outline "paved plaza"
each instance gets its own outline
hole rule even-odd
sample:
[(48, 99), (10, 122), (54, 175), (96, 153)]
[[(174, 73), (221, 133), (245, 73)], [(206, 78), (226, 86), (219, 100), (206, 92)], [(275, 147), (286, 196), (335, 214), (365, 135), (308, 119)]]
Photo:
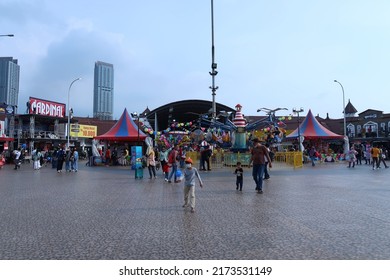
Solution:
[(127, 167), (87, 167), (81, 161), (79, 173), (58, 173), (49, 166), (36, 171), (26, 163), (16, 172), (11, 165), (5, 166), (0, 172), (0, 259), (87, 259), (91, 260), (150, 259), (200, 259), (285, 259), (290, 260), (323, 259), (390, 259), (390, 169), (371, 170), (366, 164), (349, 169), (341, 163), (319, 164), (314, 167), (306, 165), (298, 170), (276, 162), (271, 172), (271, 179), (264, 182), (264, 194), (256, 194), (250, 169), (245, 168), (243, 193), (235, 191), (235, 178), (232, 168), (226, 167), (201, 173), (205, 187), (201, 189), (197, 181), (195, 214), (183, 209), (183, 183), (169, 184), (163, 181), (160, 171), (157, 179), (150, 180), (148, 174), (141, 180), (134, 179), (134, 172)]

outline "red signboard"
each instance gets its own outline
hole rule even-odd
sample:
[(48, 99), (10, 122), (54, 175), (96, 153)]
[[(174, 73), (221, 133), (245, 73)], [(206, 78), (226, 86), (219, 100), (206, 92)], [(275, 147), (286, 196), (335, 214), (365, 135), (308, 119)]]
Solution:
[(35, 114), (48, 116), (53, 117), (64, 118), (65, 116), (66, 108), (65, 104), (46, 100), (38, 99), (39, 98), (30, 97), (29, 102), (29, 113), (31, 114)]

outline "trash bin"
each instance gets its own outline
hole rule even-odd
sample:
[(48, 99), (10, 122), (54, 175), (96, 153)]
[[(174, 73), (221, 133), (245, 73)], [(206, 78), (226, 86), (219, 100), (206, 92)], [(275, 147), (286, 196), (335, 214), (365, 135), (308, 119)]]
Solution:
[(142, 179), (143, 177), (143, 169), (144, 168), (140, 167), (136, 169), (135, 170), (135, 179)]

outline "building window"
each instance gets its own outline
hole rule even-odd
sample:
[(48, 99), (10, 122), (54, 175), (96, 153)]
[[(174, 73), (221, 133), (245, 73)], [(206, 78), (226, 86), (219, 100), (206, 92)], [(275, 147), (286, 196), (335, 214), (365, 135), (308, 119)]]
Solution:
[(381, 123), (380, 125), (380, 129), (379, 134), (381, 137), (385, 137), (386, 131), (386, 125), (385, 123)]
[(387, 128), (389, 129), (387, 129), (389, 136), (390, 134), (390, 120), (388, 123), (388, 127)]
[[(361, 125), (357, 125), (357, 135), (358, 137), (362, 137), (362, 129)], [(390, 126), (390, 121), (389, 124)]]
[(372, 137), (378, 137), (378, 124), (374, 122), (370, 121), (363, 125), (363, 126), (365, 137), (369, 138)]
[(347, 136), (350, 137), (355, 137), (355, 126), (352, 124), (348, 124), (347, 129)]

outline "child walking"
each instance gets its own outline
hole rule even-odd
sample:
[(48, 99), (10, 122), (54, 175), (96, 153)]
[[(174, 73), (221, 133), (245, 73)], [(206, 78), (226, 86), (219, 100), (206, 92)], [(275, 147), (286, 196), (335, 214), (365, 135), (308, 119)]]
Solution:
[(243, 170), (241, 166), (241, 162), (237, 162), (235, 171), (234, 172), (236, 175), (236, 190), (238, 190), (242, 191), (243, 183)]
[(191, 213), (195, 212), (195, 177), (197, 177), (199, 181), (200, 185), (200, 187), (203, 187), (203, 183), (200, 177), (198, 170), (194, 167), (191, 166), (193, 162), (191, 158), (186, 158), (185, 161), (185, 168), (183, 174), (184, 172), (184, 203), (183, 208), (185, 208), (188, 206), (192, 207), (191, 208)]

